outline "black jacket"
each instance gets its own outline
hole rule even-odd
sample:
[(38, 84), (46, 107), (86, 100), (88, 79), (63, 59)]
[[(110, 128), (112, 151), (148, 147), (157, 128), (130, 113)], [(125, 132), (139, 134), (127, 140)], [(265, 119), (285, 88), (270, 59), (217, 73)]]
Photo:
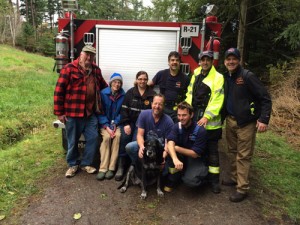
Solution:
[[(180, 71), (177, 72), (176, 78), (172, 77), (170, 73), (170, 69), (165, 69), (160, 71), (156, 74), (152, 80), (154, 84), (159, 86), (160, 92), (162, 94), (165, 96), (165, 106), (172, 108), (180, 102), (185, 100), (185, 98), (188, 86), (190, 82), (190, 81), (189, 77)], [(175, 78), (177, 83), (173, 83)]]
[(142, 97), (139, 92), (137, 87), (134, 87), (130, 89), (126, 92), (125, 98), (122, 105), (121, 114), (121, 121), (120, 123), (125, 126), (126, 125), (135, 124), (139, 115), (141, 111), (147, 109), (151, 109), (151, 103), (152, 105), (154, 95), (156, 94), (154, 90), (148, 86), (143, 95)]
[[(263, 123), (268, 124), (270, 119), (271, 112), (272, 106), (271, 98), (267, 90), (262, 83), (252, 72), (241, 67), (239, 67), (236, 73), (232, 74), (230, 78), (229, 72), (225, 73), (225, 97), (224, 108), (227, 109), (228, 104), (231, 100), (231, 110), (233, 115), (236, 119), (239, 126), (247, 125), (249, 123), (258, 120)], [(231, 91), (231, 94), (229, 94), (229, 87)], [(232, 99), (228, 99), (230, 95)], [(227, 115), (229, 110), (226, 110)]]

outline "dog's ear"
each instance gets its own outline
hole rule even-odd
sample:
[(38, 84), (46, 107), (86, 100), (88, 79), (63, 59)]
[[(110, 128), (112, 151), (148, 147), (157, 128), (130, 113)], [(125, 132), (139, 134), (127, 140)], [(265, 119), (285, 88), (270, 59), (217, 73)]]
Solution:
[(156, 148), (161, 155), (164, 150), (164, 146), (160, 143), (160, 141), (156, 139)]
[(144, 146), (147, 146), (149, 143), (149, 141), (147, 140), (144, 141)]

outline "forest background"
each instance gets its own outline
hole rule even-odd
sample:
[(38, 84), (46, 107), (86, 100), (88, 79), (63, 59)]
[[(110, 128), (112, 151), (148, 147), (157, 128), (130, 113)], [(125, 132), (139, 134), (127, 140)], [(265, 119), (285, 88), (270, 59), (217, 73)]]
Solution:
[[(219, 22), (223, 23), (221, 38), (221, 55), (228, 47), (238, 47), (242, 54), (242, 63), (256, 72), (264, 81), (268, 82), (272, 80), (269, 76), (269, 71), (273, 66), (281, 68), (286, 66), (286, 62), (289, 62), (299, 54), (300, 40), (300, 21), (299, 17), (300, 9), (300, 0), (267, 0), (263, 1), (257, 0), (213, 0), (208, 3), (216, 5), (219, 9), (217, 14)], [(64, 15), (60, 0), (0, 0), (0, 43), (5, 44), (10, 43), (14, 46), (20, 47), (28, 51), (41, 53), (47, 56), (54, 56), (55, 48), (53, 38), (57, 33), (57, 18)], [(201, 22), (204, 16), (200, 8), (207, 4), (207, 0), (156, 0), (148, 1), (143, 4), (143, 0), (78, 0), (79, 9), (75, 12), (78, 19), (96, 19), (115, 20), (148, 21)]]

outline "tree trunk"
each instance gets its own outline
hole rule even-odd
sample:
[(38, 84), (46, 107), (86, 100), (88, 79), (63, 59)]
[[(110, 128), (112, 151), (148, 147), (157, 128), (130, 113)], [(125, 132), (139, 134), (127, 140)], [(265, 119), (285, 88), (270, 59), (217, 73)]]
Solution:
[(237, 47), (240, 51), (241, 57), (241, 62), (240, 60), (241, 65), (245, 65), (244, 54), (245, 45), (244, 47), (245, 39), (246, 30), (247, 12), (249, 0), (241, 0), (240, 7), (240, 14), (239, 25), (238, 38)]
[(14, 9), (14, 6), (11, 0), (9, 0), (9, 3), (10, 9), (8, 13), (10, 13), (5, 17), (7, 17), (10, 31), (11, 36), (11, 40), (14, 47), (15, 47), (16, 31), (16, 27), (17, 21), (16, 21), (18, 17), (17, 12), (18, 11)]
[(16, 19), (14, 14), (12, 14), (12, 15), (8, 17), (9, 21), (10, 30), (11, 34), (13, 47), (15, 47), (15, 41), (16, 37), (15, 39), (16, 30), (16, 26), (15, 19)]
[(20, 11), (19, 0), (16, 1), (17, 15), (17, 24), (19, 24), (20, 20)]
[(5, 35), (6, 32), (7, 18), (6, 16), (3, 16), (4, 20), (3, 30), (1, 38), (1, 43), (3, 44), (5, 40), (6, 36)]
[(26, 19), (28, 22), (29, 18), (29, 5), (28, 0), (25, 0), (26, 14)]
[(34, 29), (35, 33), (35, 40), (37, 40), (37, 33), (36, 29), (37, 30), (35, 18), (35, 6), (34, 2), (33, 4), (34, 0), (30, 0), (31, 4), (31, 11), (32, 21), (32, 25)]
[(32, 24), (33, 27), (36, 28), (35, 19), (35, 10), (33, 2), (35, 0), (30, 0), (31, 8), (30, 6), (31, 10)]

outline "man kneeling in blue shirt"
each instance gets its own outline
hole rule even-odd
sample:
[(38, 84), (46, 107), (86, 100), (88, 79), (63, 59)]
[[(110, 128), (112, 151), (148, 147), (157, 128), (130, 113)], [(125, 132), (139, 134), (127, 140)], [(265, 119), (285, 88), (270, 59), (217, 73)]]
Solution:
[(180, 102), (177, 107), (177, 114), (179, 122), (174, 125), (170, 133), (167, 137), (167, 142), (168, 152), (171, 158), (167, 158), (167, 168), (168, 172), (165, 189), (166, 192), (171, 192), (174, 186), (179, 183), (180, 179), (188, 186), (192, 187), (196, 187), (202, 184), (208, 173), (208, 169), (205, 162), (206, 136), (206, 129), (202, 126), (198, 126), (194, 120), (193, 122), (194, 111), (192, 106), (186, 102)]

